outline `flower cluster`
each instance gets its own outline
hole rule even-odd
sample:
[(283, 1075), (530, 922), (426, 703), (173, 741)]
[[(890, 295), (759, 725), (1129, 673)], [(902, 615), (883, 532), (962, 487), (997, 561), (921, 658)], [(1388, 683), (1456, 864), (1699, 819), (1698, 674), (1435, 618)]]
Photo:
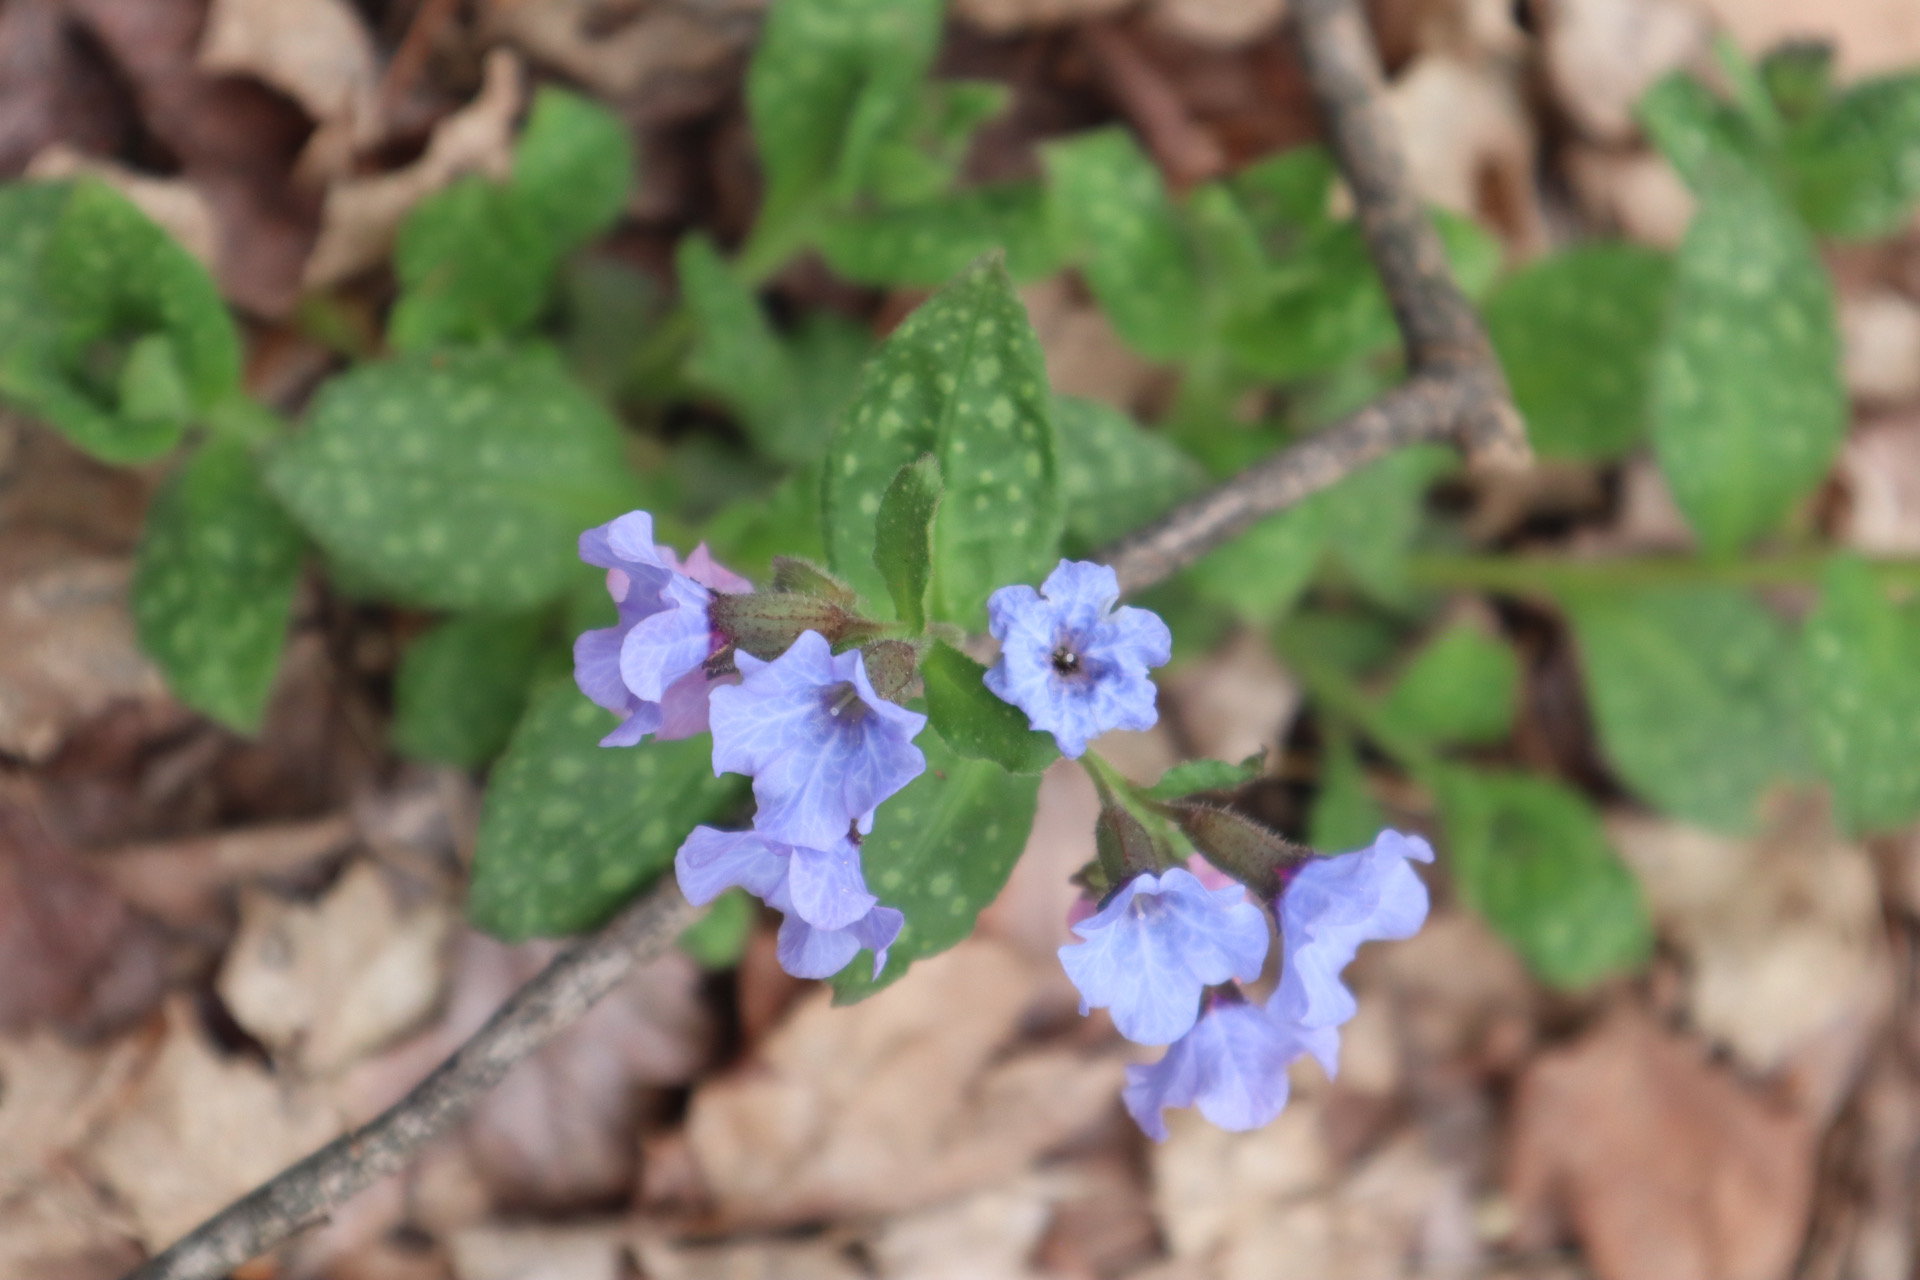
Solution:
[[(1192, 1105), (1222, 1129), (1247, 1130), (1269, 1123), (1287, 1103), (1289, 1064), (1312, 1053), (1331, 1076), (1337, 1070), (1339, 1027), (1355, 1014), (1355, 1002), (1340, 975), (1363, 941), (1408, 938), (1422, 926), (1428, 909), (1427, 889), (1407, 863), (1433, 860), (1426, 841), (1389, 830), (1361, 851), (1309, 860), (1292, 872), (1271, 904), (1282, 947), (1280, 982), (1263, 1004), (1253, 1004), (1237, 985), (1258, 978), (1269, 946), (1265, 916), (1238, 883), (1211, 886), (1191, 869), (1138, 873), (1114, 891), (1097, 912), (1072, 927), (1082, 940), (1060, 948), (1060, 960), (1082, 995), (1082, 1009), (1108, 1007), (1121, 1034), (1139, 1043), (1169, 1045), (1161, 1061), (1129, 1067), (1124, 1102), (1144, 1131), (1159, 1140), (1167, 1136), (1162, 1111)], [(1227, 879), (1201, 864), (1207, 880)]]
[(576, 680), (588, 697), (626, 717), (601, 745), (631, 746), (651, 732), (667, 739), (712, 729), (714, 770), (751, 776), (757, 808), (752, 830), (732, 833), (701, 826), (684, 843), (675, 860), (680, 887), (692, 903), (705, 904), (733, 885), (743, 887), (783, 913), (778, 955), (784, 968), (799, 977), (824, 978), (842, 969), (862, 947), (874, 952), (876, 977), (905, 920), (899, 911), (885, 907), (866, 889), (858, 837), (871, 830), (876, 807), (925, 770), (925, 755), (912, 743), (927, 719), (876, 695), (858, 650), (836, 655), (826, 637), (804, 630), (778, 656), (766, 661), (744, 650), (715, 620), (715, 592), (746, 593), (752, 585), (713, 561), (702, 545), (682, 565), (670, 548), (655, 545), (650, 515), (636, 511), (581, 536), (581, 558), (609, 570), (609, 589), (621, 610), (618, 626), (584, 634), (576, 644)]

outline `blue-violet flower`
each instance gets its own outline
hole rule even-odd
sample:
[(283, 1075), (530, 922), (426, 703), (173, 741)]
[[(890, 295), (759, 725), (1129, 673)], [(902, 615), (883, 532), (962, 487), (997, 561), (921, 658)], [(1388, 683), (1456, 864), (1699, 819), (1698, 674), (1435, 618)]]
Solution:
[(926, 717), (880, 698), (873, 689), (858, 650), (834, 656), (825, 637), (807, 630), (780, 657), (768, 662), (739, 651), (734, 658), (743, 679), (737, 686), (714, 690), (711, 703), (714, 769), (751, 775), (758, 808), (754, 828), (769, 840), (809, 848), (829, 848), (846, 838), (851, 824), (870, 832), (875, 808), (925, 770), (925, 756), (911, 741), (926, 725)]
[(1385, 829), (1366, 849), (1305, 862), (1294, 874), (1276, 903), (1283, 957), (1280, 981), (1266, 1007), (1275, 1018), (1299, 1028), (1330, 1077), (1337, 1071), (1337, 1028), (1353, 1016), (1358, 1005), (1340, 976), (1362, 942), (1410, 938), (1424, 923), (1429, 907), (1428, 892), (1408, 861), (1432, 862), (1432, 847), (1422, 838)]
[(692, 832), (676, 855), (676, 875), (683, 894), (695, 905), (705, 905), (729, 887), (741, 886), (784, 914), (777, 945), (778, 961), (788, 973), (801, 978), (826, 978), (844, 968), (864, 946), (874, 953), (873, 977), (877, 978), (885, 965), (888, 950), (905, 923), (901, 911), (881, 906), (865, 886), (858, 849), (844, 836), (826, 851), (773, 842), (756, 831), (725, 832), (701, 825)]
[(1094, 915), (1072, 927), (1084, 941), (1059, 948), (1060, 961), (1082, 996), (1082, 1014), (1094, 1007), (1110, 1008), (1116, 1028), (1129, 1040), (1148, 1045), (1171, 1044), (1193, 1028), (1204, 988), (1235, 978), (1248, 982), (1258, 977), (1267, 951), (1268, 933), (1264, 913), (1248, 901), (1240, 884), (1209, 890), (1190, 871), (1176, 867), (1159, 874), (1143, 873), (1126, 882)]
[(1208, 1007), (1191, 1030), (1171, 1045), (1159, 1062), (1127, 1066), (1123, 1102), (1142, 1130), (1158, 1142), (1167, 1138), (1163, 1109), (1196, 1106), (1209, 1121), (1224, 1130), (1243, 1131), (1261, 1128), (1280, 1114), (1289, 1097), (1288, 1065), (1306, 1050), (1289, 1025), (1231, 991), (1207, 996)]
[(1025, 711), (1034, 729), (1051, 732), (1062, 754), (1075, 759), (1083, 754), (1090, 739), (1112, 728), (1147, 729), (1157, 723), (1156, 690), (1146, 671), (1170, 661), (1171, 635), (1165, 623), (1153, 612), (1131, 606), (1114, 609), (1120, 594), (1115, 570), (1103, 564), (1062, 560), (1038, 591), (1024, 584), (999, 588), (989, 599), (989, 630), (1003, 644), (1000, 659), (984, 678), (992, 693)]
[(746, 592), (752, 584), (714, 561), (703, 543), (682, 564), (671, 548), (654, 544), (651, 514), (639, 510), (579, 535), (579, 555), (586, 563), (607, 569), (607, 586), (619, 609), (615, 627), (586, 631), (575, 641), (575, 676), (581, 691), (596, 703), (625, 717), (602, 741), (602, 746), (632, 746), (651, 733), (666, 741), (692, 736), (707, 729), (709, 694), (718, 681), (706, 674), (704, 662), (725, 644), (712, 628), (708, 605), (713, 591)]

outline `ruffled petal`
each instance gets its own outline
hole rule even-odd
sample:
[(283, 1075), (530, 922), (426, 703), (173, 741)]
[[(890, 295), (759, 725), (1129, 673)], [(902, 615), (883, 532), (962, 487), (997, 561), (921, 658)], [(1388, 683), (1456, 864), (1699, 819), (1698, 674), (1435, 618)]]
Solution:
[(790, 863), (786, 851), (776, 847), (755, 831), (727, 832), (700, 825), (689, 835), (676, 855), (675, 870), (682, 893), (697, 906), (711, 901), (728, 888), (738, 886), (765, 900), (772, 900), (783, 893)]
[(794, 911), (817, 929), (845, 929), (866, 915), (877, 903), (877, 898), (868, 891), (862, 872), (859, 849), (844, 839), (825, 851), (796, 846), (791, 854), (788, 888)]

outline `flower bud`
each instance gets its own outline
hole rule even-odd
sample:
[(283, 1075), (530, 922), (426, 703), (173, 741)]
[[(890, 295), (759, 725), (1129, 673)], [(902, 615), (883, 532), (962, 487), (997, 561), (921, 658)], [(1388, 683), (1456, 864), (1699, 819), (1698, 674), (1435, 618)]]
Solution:
[(714, 594), (709, 608), (714, 627), (740, 650), (768, 661), (783, 655), (803, 632), (815, 631), (836, 647), (848, 640), (872, 634), (877, 627), (835, 601), (821, 597), (787, 593)]
[(1157, 871), (1168, 858), (1163, 858), (1151, 834), (1142, 823), (1122, 806), (1108, 805), (1102, 808), (1095, 829), (1097, 857), (1108, 884), (1117, 888), (1141, 873)]
[(850, 609), (857, 604), (857, 595), (846, 583), (810, 562), (797, 557), (775, 556), (772, 562), (772, 593), (795, 594), (827, 599)]
[(1314, 857), (1313, 851), (1292, 842), (1238, 811), (1202, 802), (1182, 801), (1166, 806), (1166, 811), (1209, 861), (1244, 884), (1258, 896), (1271, 900), (1283, 886), (1286, 871)]

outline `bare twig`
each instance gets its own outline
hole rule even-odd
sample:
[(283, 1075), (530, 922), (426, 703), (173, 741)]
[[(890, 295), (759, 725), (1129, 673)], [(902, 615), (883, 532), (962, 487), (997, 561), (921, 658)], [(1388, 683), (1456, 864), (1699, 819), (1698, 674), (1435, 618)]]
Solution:
[[(1408, 184), (1405, 163), (1384, 104), (1379, 65), (1355, 0), (1296, 0), (1297, 20), (1308, 71), (1369, 244), (1405, 339), (1412, 375), (1408, 383), (1322, 432), (1240, 475), (1103, 553), (1129, 592), (1151, 586), (1265, 515), (1281, 510), (1398, 447), (1425, 441), (1454, 441), (1476, 457), (1518, 460), (1526, 455), (1523, 430), (1480, 324), (1449, 274), (1439, 240)], [(607, 926), (557, 958), (512, 998), (467, 1044), (389, 1111), (274, 1178), (132, 1273), (128, 1280), (212, 1280), (324, 1217), (358, 1190), (404, 1166), (423, 1145), (452, 1126), (511, 1068), (567, 1027), (646, 959), (671, 944), (692, 914), (670, 879), (629, 906)]]
[(1288, 507), (1397, 447), (1427, 441), (1456, 443), (1478, 462), (1516, 465), (1528, 456), (1524, 430), (1479, 320), (1451, 277), (1438, 235), (1413, 190), (1383, 94), (1382, 72), (1356, 0), (1298, 0), (1294, 11), (1306, 66), (1340, 169), (1352, 191), (1361, 227), (1401, 330), (1412, 375), (1409, 382), (1310, 438), (1260, 463), (1111, 547), (1100, 557), (1115, 567), (1125, 592), (1150, 587), (1265, 516)]
[(401, 1100), (370, 1123), (338, 1139), (251, 1192), (132, 1273), (127, 1280), (213, 1280), (315, 1222), (374, 1181), (405, 1166), (424, 1145), (459, 1121), (508, 1071), (576, 1021), (643, 963), (669, 946), (696, 915), (670, 877), (622, 911), (602, 929), (563, 953), (517, 992), (469, 1041)]

